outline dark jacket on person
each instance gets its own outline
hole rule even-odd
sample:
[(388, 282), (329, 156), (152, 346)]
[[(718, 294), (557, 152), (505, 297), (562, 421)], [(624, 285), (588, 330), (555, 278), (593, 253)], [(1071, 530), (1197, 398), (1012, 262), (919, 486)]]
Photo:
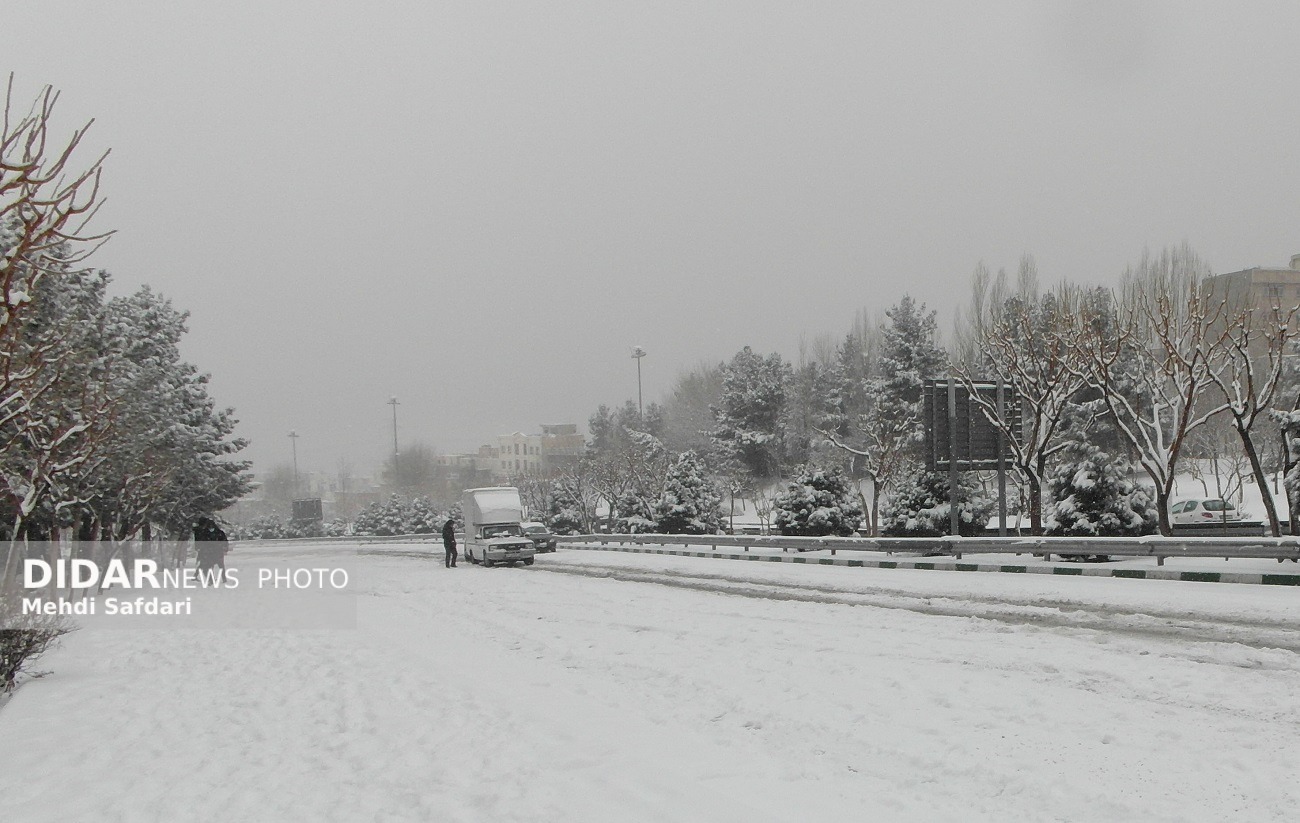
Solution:
[(455, 531), (455, 525), (453, 519), (448, 519), (445, 524), (442, 530), (442, 538), (445, 548), (450, 549), (456, 548)]
[(228, 536), (216, 523), (209, 519), (204, 518), (198, 521), (194, 528), (194, 535), (196, 555), (200, 566), (224, 565), (224, 558), (229, 549)]

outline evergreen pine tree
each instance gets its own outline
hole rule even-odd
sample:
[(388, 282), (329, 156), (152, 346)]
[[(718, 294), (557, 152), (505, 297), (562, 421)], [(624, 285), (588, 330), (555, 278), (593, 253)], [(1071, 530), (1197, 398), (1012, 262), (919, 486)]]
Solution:
[(1053, 501), (1045, 519), (1045, 534), (1064, 536), (1132, 536), (1155, 533), (1158, 529), (1158, 516), (1151, 494), (1129, 478), (1128, 463), (1123, 459), (1113, 460), (1098, 448), (1083, 443), (1071, 447), (1073, 460), (1060, 462), (1049, 478), (1049, 492)]
[(405, 526), (405, 534), (432, 534), (437, 533), (441, 530), (442, 521), (428, 497), (420, 496), (412, 500), (407, 510), (408, 520)]
[(663, 495), (656, 503), (654, 514), (658, 532), (674, 534), (716, 534), (721, 522), (721, 495), (698, 456), (692, 451), (686, 451), (679, 456), (668, 472)]
[(774, 477), (778, 472), (784, 432), (782, 420), (787, 386), (791, 378), (791, 369), (777, 353), (762, 358), (747, 346), (725, 365), (721, 402), (714, 410), (715, 427), (711, 437), (722, 457), (733, 457), (743, 465), (753, 478)]
[[(881, 531), (884, 536), (907, 537), (932, 537), (950, 534), (949, 480), (946, 472), (925, 472), (897, 492), (885, 505), (881, 514), (883, 525)], [(960, 536), (975, 536), (983, 534), (996, 503), (987, 495), (973, 473), (962, 473), (959, 478), (958, 514)]]
[(580, 505), (565, 482), (558, 480), (554, 482), (545, 518), (545, 522), (551, 532), (558, 535), (579, 534), (585, 530), (585, 524)]
[(840, 469), (824, 469), (807, 465), (785, 491), (776, 497), (774, 523), (781, 534), (815, 536), (829, 535), (852, 536), (862, 521), (863, 512), (850, 482)]

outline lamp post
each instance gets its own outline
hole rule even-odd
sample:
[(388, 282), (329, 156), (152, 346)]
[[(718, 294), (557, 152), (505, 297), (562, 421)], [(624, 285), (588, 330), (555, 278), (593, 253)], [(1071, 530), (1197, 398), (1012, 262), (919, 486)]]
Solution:
[(399, 453), (397, 429), (397, 407), (400, 403), (394, 395), (387, 403), (392, 406), (393, 412), (393, 430), (394, 452), (394, 481), (395, 485), (399, 485)]
[(647, 353), (643, 347), (634, 345), (631, 349), (631, 357), (636, 360), (637, 366), (638, 390), (638, 411), (639, 417), (643, 422), (642, 393), (641, 366), (641, 360)]
[(287, 436), (291, 439), (293, 459), (293, 489), (292, 493), (294, 498), (298, 497), (299, 478), (297, 457), (296, 450), (296, 441), (299, 436), (295, 430), (291, 430)]

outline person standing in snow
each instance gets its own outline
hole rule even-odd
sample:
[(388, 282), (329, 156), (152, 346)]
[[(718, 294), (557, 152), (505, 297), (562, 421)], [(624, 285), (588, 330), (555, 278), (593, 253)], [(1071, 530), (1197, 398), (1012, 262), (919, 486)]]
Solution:
[(216, 568), (215, 583), (223, 582), (225, 569), (225, 556), (229, 549), (228, 536), (214, 521), (206, 517), (200, 517), (194, 527), (194, 536), (198, 570), (211, 575)]
[(456, 567), (457, 553), (457, 549), (455, 537), (455, 526), (453, 518), (448, 518), (442, 530), (442, 536), (445, 552), (445, 564), (447, 568)]

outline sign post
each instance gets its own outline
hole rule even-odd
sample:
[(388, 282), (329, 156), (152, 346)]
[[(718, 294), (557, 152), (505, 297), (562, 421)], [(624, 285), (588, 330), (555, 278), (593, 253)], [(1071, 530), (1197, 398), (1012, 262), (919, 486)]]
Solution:
[[(950, 534), (954, 536), (959, 535), (960, 520), (959, 515), (959, 484), (958, 461), (950, 458), (948, 464), (950, 514), (949, 518)], [(957, 389), (955, 376), (950, 374), (947, 381), (948, 405), (948, 452), (950, 456), (958, 453), (957, 432)]]
[[(997, 431), (998, 490), (999, 494), (999, 537), (1007, 537), (1006, 472), (1006, 451), (1005, 434), (1000, 427)], [(998, 420), (1005, 420), (1005, 385), (1000, 375), (996, 387), (996, 405)]]

